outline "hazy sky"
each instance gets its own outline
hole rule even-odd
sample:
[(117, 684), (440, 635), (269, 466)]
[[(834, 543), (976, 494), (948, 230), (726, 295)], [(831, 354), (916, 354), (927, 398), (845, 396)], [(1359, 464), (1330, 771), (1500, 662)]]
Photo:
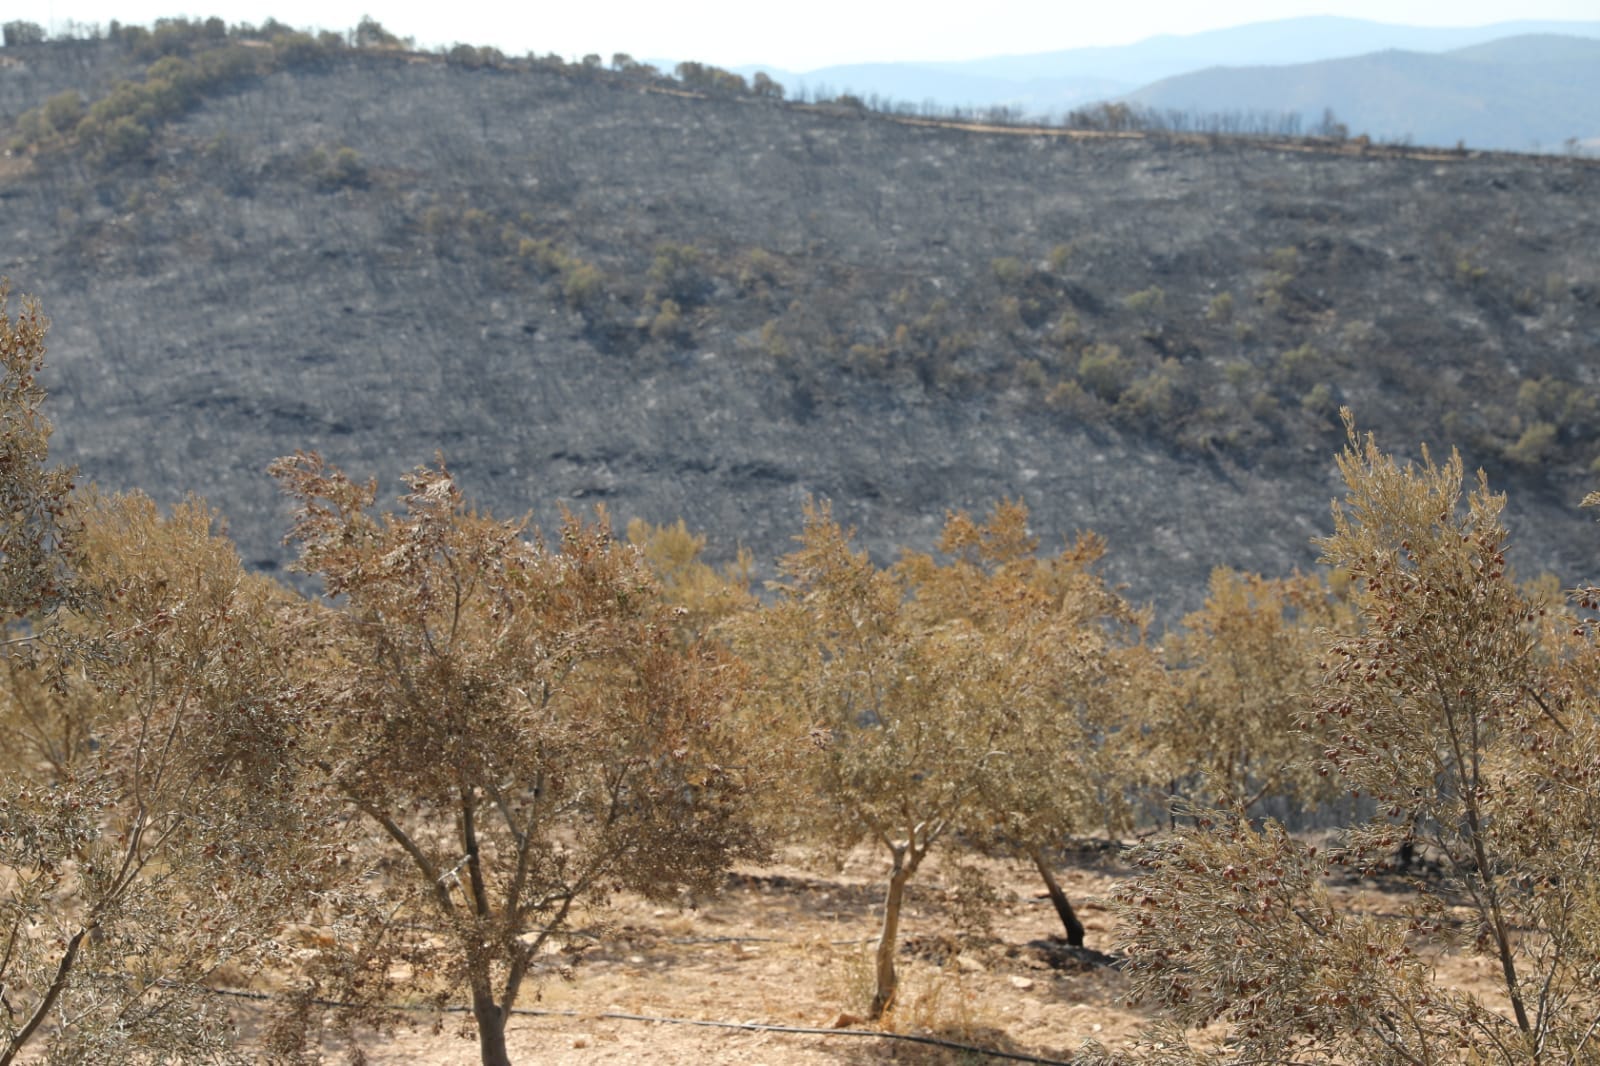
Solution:
[(413, 36), (421, 47), (452, 43), (493, 44), (510, 54), (555, 52), (567, 56), (626, 52), (640, 59), (695, 59), (724, 66), (760, 63), (795, 71), (866, 60), (964, 59), (1129, 43), (1162, 33), (1181, 34), (1300, 15), (1335, 14), (1393, 23), (1445, 26), (1473, 26), (1517, 19), (1596, 20), (1600, 15), (1596, 0), (1237, 0), (1077, 3), (1066, 0), (559, 0), (456, 0), (219, 0), (197, 7), (194, 0), (32, 0), (25, 16), (58, 28), (64, 22), (149, 22), (161, 15), (220, 16), (230, 22), (262, 22), (269, 16), (296, 26), (344, 30), (368, 13), (401, 36)]

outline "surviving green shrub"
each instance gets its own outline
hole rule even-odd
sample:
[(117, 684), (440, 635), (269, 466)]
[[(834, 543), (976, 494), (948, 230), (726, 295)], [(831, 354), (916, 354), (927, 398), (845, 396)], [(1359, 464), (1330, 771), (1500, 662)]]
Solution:
[(517, 258), (533, 264), (540, 273), (557, 275), (564, 299), (572, 307), (579, 310), (593, 310), (605, 296), (605, 277), (599, 268), (557, 245), (547, 238), (521, 237), (515, 245)]
[[(291, 69), (320, 66), (334, 53), (343, 47), (343, 39), (336, 34), (326, 33), (316, 37), (302, 32), (289, 32), (273, 37), (271, 42), (273, 59), (281, 66)], [(246, 66), (246, 61), (254, 65), (253, 49), (231, 48), (222, 53), (233, 56), (232, 61), (242, 68)]]
[(203, 23), (180, 20), (160, 20), (157, 34), (145, 36), (155, 43), (136, 52), (156, 56), (141, 80), (118, 81), (103, 97), (86, 106), (74, 91), (53, 96), (40, 111), (24, 114), (19, 140), (35, 144), (52, 134), (71, 135), (92, 162), (98, 165), (116, 164), (145, 156), (160, 125), (195, 105), (208, 90), (231, 85), (257, 74), (273, 60), (260, 58), (260, 49), (224, 42), (195, 52), (189, 45), (211, 41)]
[(6, 48), (41, 43), (46, 40), (46, 32), (38, 23), (21, 20), (6, 21), (0, 29), (0, 40)]
[(1332, 416), (1337, 411), (1337, 403), (1331, 386), (1326, 382), (1319, 382), (1299, 398), (1303, 410), (1318, 417), (1326, 418)]
[(1232, 359), (1223, 368), (1224, 380), (1241, 395), (1252, 386), (1259, 381), (1260, 375), (1256, 367), (1248, 361), (1243, 359)]
[(1346, 349), (1361, 350), (1372, 344), (1377, 334), (1377, 329), (1371, 321), (1358, 319), (1345, 322), (1341, 327), (1339, 333), (1339, 343)]
[(1252, 417), (1260, 421), (1268, 421), (1277, 417), (1280, 413), (1280, 405), (1278, 399), (1270, 390), (1263, 388), (1252, 393), (1248, 398), (1248, 409)]
[(1086, 391), (1078, 381), (1071, 379), (1065, 379), (1054, 386), (1045, 398), (1046, 406), (1085, 421), (1095, 420), (1101, 416), (1103, 408), (1100, 402)]
[(1117, 400), (1116, 413), (1118, 417), (1135, 425), (1155, 426), (1169, 423), (1182, 412), (1188, 401), (1185, 391), (1184, 369), (1177, 360), (1168, 358), (1149, 373), (1133, 380)]
[(466, 69), (477, 69), (482, 65), (479, 60), (479, 50), (474, 46), (463, 43), (456, 43), (445, 54), (447, 64), (462, 67)]
[(719, 67), (692, 61), (678, 63), (675, 69), (676, 76), (687, 87), (709, 92), (744, 96), (750, 89), (742, 76)]
[(782, 100), (785, 96), (785, 89), (783, 85), (773, 79), (764, 72), (758, 71), (753, 76), (750, 87), (751, 94), (759, 98), (775, 100)]
[(13, 137), (7, 143), (8, 151), (19, 153), (48, 139), (51, 132), (44, 121), (42, 113), (39, 109), (31, 109), (18, 116)]
[(671, 299), (686, 307), (702, 304), (711, 294), (715, 285), (703, 266), (704, 255), (696, 246), (686, 244), (664, 243), (656, 248), (654, 258), (648, 272), (652, 295), (659, 299)]
[(1235, 302), (1232, 292), (1224, 292), (1216, 295), (1209, 301), (1205, 315), (1207, 320), (1219, 323), (1226, 323), (1232, 320)]
[(1084, 389), (1104, 402), (1114, 405), (1128, 385), (1134, 369), (1116, 345), (1097, 342), (1084, 350), (1079, 361), (1077, 377)]
[(1467, 285), (1474, 285), (1484, 280), (1488, 273), (1487, 268), (1476, 263), (1468, 252), (1462, 252), (1455, 259), (1453, 269), (1453, 275), (1458, 282)]
[(406, 42), (396, 35), (391, 33), (376, 20), (364, 15), (350, 36), (354, 47), (367, 49), (388, 50), (403, 48)]
[(71, 131), (85, 115), (85, 109), (83, 99), (77, 90), (66, 90), (51, 97), (46, 101), (41, 110), (43, 120), (50, 130), (57, 133), (66, 133)]
[(1504, 454), (1509, 461), (1524, 466), (1538, 466), (1549, 460), (1555, 454), (1557, 438), (1557, 428), (1549, 422), (1534, 422), (1523, 431), (1516, 441), (1505, 449)]
[(661, 301), (659, 308), (649, 325), (649, 333), (652, 338), (658, 341), (676, 343), (684, 339), (687, 331), (681, 308), (676, 301), (668, 298)]
[(1165, 308), (1165, 294), (1163, 289), (1158, 286), (1152, 286), (1146, 289), (1128, 295), (1122, 301), (1124, 308), (1137, 315), (1147, 318), (1158, 317)]
[(1054, 343), (1065, 346), (1077, 338), (1080, 330), (1080, 324), (1077, 314), (1070, 309), (1061, 313), (1055, 324), (1050, 329), (1050, 338)]
[(1564, 434), (1574, 436), (1588, 436), (1600, 428), (1600, 402), (1591, 389), (1559, 378), (1543, 377), (1523, 381), (1519, 387), (1515, 401), (1518, 414), (1526, 420), (1545, 421), (1553, 424)]
[(1293, 275), (1280, 271), (1273, 271), (1267, 275), (1258, 293), (1258, 300), (1265, 309), (1272, 312), (1280, 312), (1284, 306), (1284, 290), (1293, 280)]
[(1032, 393), (1043, 394), (1047, 389), (1049, 382), (1049, 378), (1042, 364), (1036, 359), (1023, 359), (1016, 366), (1015, 371), (1018, 382), (1025, 389)]
[(365, 188), (369, 182), (368, 170), (358, 151), (346, 146), (342, 146), (330, 152), (318, 146), (308, 153), (303, 165), (305, 173), (319, 189), (329, 192), (347, 188)]
[(147, 157), (153, 138), (151, 130), (131, 116), (124, 115), (106, 121), (91, 117), (79, 125), (80, 136), (90, 145), (89, 154), (91, 161), (104, 165), (115, 165)]
[(1297, 248), (1291, 245), (1273, 249), (1268, 255), (1268, 263), (1272, 270), (1293, 276), (1299, 264), (1299, 252)]
[(1004, 289), (1013, 289), (1022, 285), (1027, 277), (1028, 271), (1026, 266), (1019, 260), (1013, 257), (1001, 257), (991, 260), (991, 270), (998, 284)]
[[(519, 258), (532, 263), (540, 270), (553, 272), (559, 269), (561, 251), (548, 239), (524, 236), (519, 240), (516, 251)], [(427, 217), (425, 213), (424, 219), (425, 225)]]
[(157, 19), (150, 30), (132, 39), (132, 48), (136, 56), (147, 61), (167, 56), (187, 55), (195, 46), (204, 42), (207, 36), (204, 23), (182, 17)]
[(1281, 382), (1291, 388), (1306, 388), (1312, 385), (1315, 379), (1323, 369), (1322, 355), (1308, 342), (1280, 354), (1276, 363), (1276, 375)]
[(785, 360), (792, 355), (791, 345), (783, 334), (779, 320), (770, 320), (762, 326), (760, 333), (760, 344), (762, 352), (770, 359), (777, 361)]
[(605, 298), (605, 279), (598, 267), (574, 257), (564, 260), (561, 270), (561, 283), (563, 296), (569, 305), (578, 310), (592, 310)]
[[(211, 89), (235, 85), (260, 74), (268, 60), (262, 57), (262, 50), (241, 44), (228, 44), (223, 46), (209, 49), (196, 55), (193, 62), (203, 81), (202, 88)], [(280, 45), (275, 42), (271, 58), (282, 59), (290, 66), (295, 65), (292, 59), (296, 54), (294, 44)], [(325, 48), (319, 44), (316, 49), (321, 53)]]
[(770, 289), (779, 283), (781, 275), (781, 262), (776, 256), (759, 247), (746, 250), (739, 256), (736, 265), (736, 282), (741, 292), (752, 293)]
[(206, 81), (205, 75), (196, 64), (177, 56), (165, 56), (150, 65), (146, 72), (146, 93), (157, 98), (165, 116), (174, 114), (196, 102)]

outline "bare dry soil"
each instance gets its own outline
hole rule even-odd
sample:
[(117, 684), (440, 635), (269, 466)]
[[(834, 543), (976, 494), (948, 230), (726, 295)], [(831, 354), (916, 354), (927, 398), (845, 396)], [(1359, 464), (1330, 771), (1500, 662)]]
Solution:
[[(716, 899), (687, 900), (674, 909), (633, 897), (617, 898), (602, 916), (606, 931), (567, 981), (552, 981), (525, 998), (507, 1033), (514, 1061), (552, 1064), (675, 1063), (805, 1066), (834, 1063), (1067, 1061), (1091, 1038), (1113, 1048), (1128, 1044), (1150, 1016), (1127, 1002), (1127, 982), (1115, 967), (1061, 950), (1058, 920), (1030, 870), (1017, 864), (987, 863), (999, 894), (990, 933), (964, 936), (959, 926), (950, 865), (933, 864), (914, 884), (902, 935), (900, 995), (891, 1016), (877, 1027), (862, 1018), (871, 993), (869, 957), (878, 920), (880, 856), (861, 849), (835, 870), (793, 853), (777, 864), (736, 870)], [(362, 1036), (360, 1050), (372, 1064), (424, 1063), (433, 1066), (475, 1066), (477, 1043), (466, 1015), (419, 1015), (414, 1027)], [(1115, 919), (1102, 903), (1129, 872), (1114, 860), (1087, 856), (1061, 870), (1062, 885), (1080, 909), (1091, 949), (1108, 950), (1115, 939)], [(1492, 1000), (1493, 980), (1487, 960), (1450, 956), (1437, 960), (1442, 981)], [(1370, 883), (1332, 889), (1353, 908), (1399, 914), (1405, 896)], [(323, 1046), (329, 1062), (342, 1062), (352, 1049), (329, 1029)], [(900, 1038), (927, 1038), (1004, 1053), (1002, 1057)]]

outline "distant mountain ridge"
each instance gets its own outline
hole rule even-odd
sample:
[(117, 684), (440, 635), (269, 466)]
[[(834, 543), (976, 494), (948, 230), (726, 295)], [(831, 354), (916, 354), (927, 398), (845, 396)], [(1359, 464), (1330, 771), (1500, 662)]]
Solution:
[(1443, 52), (1514, 36), (1545, 34), (1600, 38), (1600, 21), (1585, 22), (1520, 20), (1477, 27), (1428, 27), (1390, 24), (1335, 16), (1310, 16), (1250, 24), (1187, 35), (1158, 35), (1127, 46), (1083, 48), (930, 66), (975, 76), (1008, 77), (1016, 80), (1073, 74), (1111, 78), (1138, 85), (1212, 66), (1282, 65), (1350, 57), (1390, 49), (1424, 52)]
[(1164, 80), (1130, 95), (1130, 100), (1155, 109), (1210, 113), (1259, 109), (1264, 101), (1272, 101), (1279, 110), (1302, 112), (1309, 121), (1330, 108), (1351, 131), (1382, 140), (1519, 151), (1554, 150), (1564, 145), (1600, 149), (1600, 40), (1558, 35), (1523, 35), (1434, 55), (1395, 49), (1352, 58), (1289, 66), (1217, 68)]
[[(1353, 130), (1381, 138), (1410, 136), (1418, 142), (1527, 150), (1536, 142), (1548, 151), (1571, 137), (1586, 140), (1585, 123), (1553, 124), (1536, 120), (1541, 109), (1552, 119), (1564, 111), (1587, 114), (1600, 96), (1587, 88), (1596, 65), (1585, 43), (1600, 42), (1600, 21), (1514, 21), (1476, 27), (1420, 27), (1328, 16), (1270, 21), (1188, 35), (1160, 35), (1126, 46), (1080, 48), (969, 61), (859, 64), (795, 72), (755, 66), (739, 68), (746, 75), (762, 69), (794, 93), (876, 96), (912, 105), (983, 108), (1006, 107), (1049, 118), (1099, 100), (1125, 99), (1165, 109), (1272, 111), (1294, 109), (1317, 115), (1329, 105)], [(1370, 101), (1342, 85), (1362, 76), (1377, 78)], [(1438, 64), (1378, 57), (1392, 52), (1424, 59), (1448, 54), (1452, 61)], [(1434, 110), (1407, 112), (1408, 95), (1432, 101)], [(1489, 116), (1481, 129), (1467, 120), (1477, 111)], [(1335, 61), (1349, 61), (1348, 68), (1324, 68)], [(1258, 73), (1265, 67), (1280, 72), (1270, 77)], [(1485, 99), (1484, 87), (1498, 95), (1498, 100)]]

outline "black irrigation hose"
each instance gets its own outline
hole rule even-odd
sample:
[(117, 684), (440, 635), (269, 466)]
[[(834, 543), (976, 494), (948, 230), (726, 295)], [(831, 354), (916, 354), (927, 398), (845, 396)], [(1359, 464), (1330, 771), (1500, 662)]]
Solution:
[(995, 1058), (1053, 1066), (1074, 1066), (1069, 1062), (1026, 1054), (982, 1047), (934, 1037), (873, 1030), (793, 1026), (762, 1023), (747, 1023), (651, 1016), (616, 1012), (593, 1013), (543, 1008), (513, 1009), (512, 1013), (537, 1016), (594, 1017), (605, 1019), (635, 1021), (806, 1035), (867, 1037), (915, 1043), (980, 1054)]
[[(687, 937), (667, 938), (665, 942), (680, 946), (689, 946), (703, 944), (734, 943), (765, 943), (790, 944), (795, 942), (786, 938), (751, 936), (717, 936), (715, 937)], [(822, 943), (830, 946), (852, 946), (876, 941), (878, 937), (861, 937), (855, 938), (806, 942), (812, 944)]]
[[(513, 1008), (509, 1013), (521, 1016), (587, 1018), (669, 1024), (803, 1035), (860, 1037), (913, 1043), (978, 1054), (993, 1058), (1051, 1066), (1075, 1066), (1072, 1062), (978, 1046), (936, 1037), (860, 1029), (790, 1026), (755, 1022), (731, 1022), (644, 1015), (619, 1012), (592, 1012), (546, 1008)], [(265, 993), (213, 988), (206, 988), (211, 995), (264, 1001), (282, 998)], [(417, 1012), (467, 1013), (469, 1008), (458, 1006), (436, 1007), (400, 1006), (393, 1009)], [(352, 1006), (342, 1001), (315, 998), (310, 1001), (313, 1005), (335, 1008)]]

